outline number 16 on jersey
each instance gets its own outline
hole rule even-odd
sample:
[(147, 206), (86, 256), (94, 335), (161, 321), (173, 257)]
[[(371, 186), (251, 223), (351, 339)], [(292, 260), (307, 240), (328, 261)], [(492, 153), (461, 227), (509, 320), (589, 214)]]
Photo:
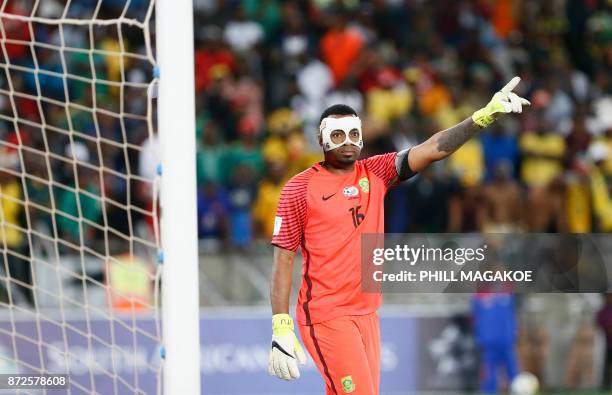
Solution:
[(365, 217), (365, 214), (360, 213), (359, 211), (361, 207), (359, 204), (358, 206), (350, 208), (349, 211), (351, 214), (352, 219), (354, 227), (357, 228), (361, 223)]

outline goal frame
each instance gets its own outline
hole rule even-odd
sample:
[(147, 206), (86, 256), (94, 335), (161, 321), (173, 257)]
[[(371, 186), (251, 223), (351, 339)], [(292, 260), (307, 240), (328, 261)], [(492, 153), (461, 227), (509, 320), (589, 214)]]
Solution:
[(188, 0), (156, 0), (156, 53), (158, 78), (157, 121), (161, 152), (161, 239), (163, 262), (162, 287), (163, 369), (163, 386), (165, 394), (200, 395), (200, 351), (198, 265), (196, 165), (194, 65), (193, 28), (193, 13), (192, 2)]

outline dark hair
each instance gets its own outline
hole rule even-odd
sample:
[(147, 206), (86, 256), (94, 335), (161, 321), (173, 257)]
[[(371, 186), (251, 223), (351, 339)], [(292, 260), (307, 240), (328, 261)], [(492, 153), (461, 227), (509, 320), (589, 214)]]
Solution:
[(334, 104), (323, 111), (321, 115), (319, 123), (321, 123), (323, 119), (331, 115), (353, 115), (358, 116), (357, 112), (349, 106), (344, 104)]

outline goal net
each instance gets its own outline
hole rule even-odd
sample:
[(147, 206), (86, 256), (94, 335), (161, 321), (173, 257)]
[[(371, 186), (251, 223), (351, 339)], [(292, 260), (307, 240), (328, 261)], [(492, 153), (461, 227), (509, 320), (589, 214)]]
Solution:
[(152, 95), (155, 82), (153, 53), (151, 43), (152, 0), (1, 0), (0, 10), (0, 373), (47, 373), (70, 374), (70, 394), (105, 394), (160, 393), (161, 337), (158, 302), (160, 248), (158, 225), (158, 150)]

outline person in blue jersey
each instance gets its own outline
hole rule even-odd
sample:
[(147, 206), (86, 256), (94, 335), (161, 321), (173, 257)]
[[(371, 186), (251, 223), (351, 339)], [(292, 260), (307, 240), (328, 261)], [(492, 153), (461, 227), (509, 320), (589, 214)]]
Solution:
[(481, 376), (480, 388), (482, 393), (489, 394), (499, 393), (498, 377), (500, 370), (504, 371), (507, 383), (511, 383), (514, 378), (519, 374), (519, 367), (516, 352), (517, 326), (515, 312), (515, 297), (510, 289), (480, 290), (472, 298), (472, 312), (476, 342), (480, 350), (481, 362)]

